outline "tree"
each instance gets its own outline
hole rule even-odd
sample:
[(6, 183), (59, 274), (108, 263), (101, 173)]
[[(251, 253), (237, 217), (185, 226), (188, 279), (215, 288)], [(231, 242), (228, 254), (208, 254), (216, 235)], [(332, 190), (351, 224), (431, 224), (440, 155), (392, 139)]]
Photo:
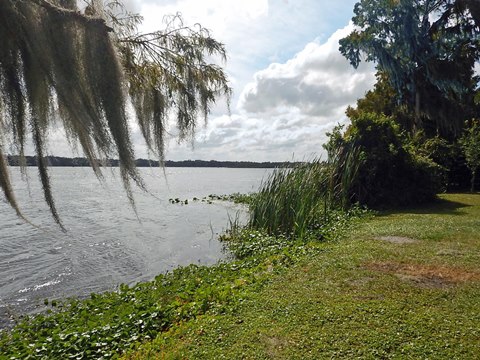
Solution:
[(225, 46), (213, 39), (208, 31), (199, 25), (193, 28), (185, 27), (179, 14), (169, 18), (163, 31), (144, 34), (137, 32), (142, 17), (127, 12), (119, 0), (112, 0), (104, 4), (99, 0), (89, 0), (83, 13), (77, 8), (77, 0), (0, 0), (0, 96), (0, 186), (8, 203), (22, 216), (13, 192), (5, 157), (5, 150), (8, 136), (22, 159), (28, 135), (32, 137), (38, 162), (38, 168), (45, 199), (55, 220), (61, 225), (51, 192), (45, 156), (48, 131), (60, 121), (71, 143), (79, 144), (97, 176), (101, 176), (99, 159), (118, 155), (121, 175), (126, 192), (132, 204), (131, 180), (144, 189), (142, 180), (135, 166), (126, 108), (128, 101), (132, 102), (139, 126), (149, 148), (162, 159), (164, 155), (164, 137), (167, 119), (171, 114), (175, 117), (181, 140), (192, 138), (200, 115), (206, 120), (211, 106), (219, 96), (230, 97), (231, 90), (225, 73), (222, 68), (209, 61), (213, 55), (226, 59)]
[(351, 119), (359, 117), (361, 113), (373, 113), (390, 117), (400, 126), (402, 130), (407, 130), (407, 131), (413, 127), (411, 111), (404, 105), (397, 103), (395, 91), (390, 84), (388, 77), (385, 73), (377, 72), (376, 76), (377, 81), (372, 90), (367, 91), (364, 97), (357, 100), (356, 108), (349, 106), (346, 111), (346, 115)]
[(431, 133), (440, 132), (453, 138), (459, 133), (465, 119), (473, 116), (478, 109), (474, 104), (475, 89), (478, 81), (474, 76), (473, 68), (480, 55), (480, 22), (478, 0), (400, 0), (396, 1), (374, 0), (362, 0), (355, 5), (353, 23), (358, 27), (350, 35), (340, 41), (340, 51), (356, 68), (365, 54), (365, 61), (373, 61), (377, 63), (377, 69), (386, 75), (390, 84), (395, 91), (398, 104), (403, 104), (414, 113), (414, 123), (413, 130), (428, 128), (427, 121), (433, 127)]
[(474, 193), (475, 187), (476, 175), (477, 171), (480, 167), (480, 124), (478, 120), (473, 120), (470, 127), (469, 126), (460, 140), (460, 143), (465, 156), (466, 163), (471, 172), (471, 186), (470, 191)]

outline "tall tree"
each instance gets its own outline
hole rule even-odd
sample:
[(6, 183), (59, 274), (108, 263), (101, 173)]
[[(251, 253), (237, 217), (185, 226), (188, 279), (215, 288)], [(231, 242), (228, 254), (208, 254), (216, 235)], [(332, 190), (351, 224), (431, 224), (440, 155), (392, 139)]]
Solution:
[(414, 127), (419, 128), (426, 128), (425, 120), (433, 125), (434, 130), (454, 137), (458, 134), (465, 119), (475, 115), (474, 97), (477, 80), (474, 75), (474, 66), (480, 55), (480, 24), (478, 14), (478, 0), (399, 0), (395, 1), (375, 0), (362, 0), (355, 5), (353, 23), (358, 27), (350, 35), (340, 41), (340, 51), (348, 59), (354, 67), (358, 66), (364, 54), (366, 61), (373, 61), (377, 63), (377, 68), (386, 75), (397, 96), (398, 104), (405, 104), (415, 115)]
[(135, 166), (126, 108), (129, 98), (133, 105), (139, 126), (149, 148), (162, 159), (164, 154), (164, 137), (167, 119), (172, 113), (176, 120), (181, 140), (192, 138), (199, 118), (206, 118), (212, 105), (219, 96), (230, 97), (231, 92), (225, 72), (210, 60), (214, 55), (226, 60), (225, 46), (212, 38), (208, 30), (200, 26), (193, 28), (185, 27), (179, 15), (169, 18), (163, 30), (145, 34), (138, 32), (138, 26), (142, 20), (140, 16), (128, 13), (118, 0), (111, 0), (104, 4), (101, 0), (89, 0), (85, 9), (80, 11), (75, 0), (0, 0), (0, 38), (2, 42), (0, 49), (0, 186), (9, 204), (21, 215), (12, 188), (5, 156), (8, 137), (12, 141), (20, 156), (24, 157), (26, 138), (32, 137), (38, 159), (38, 168), (45, 198), (56, 221), (60, 224), (51, 191), (45, 156), (48, 131), (60, 120), (71, 143), (79, 144), (97, 176), (102, 176), (98, 160), (118, 155), (121, 175), (126, 192), (132, 203), (131, 181), (143, 188), (143, 182)]

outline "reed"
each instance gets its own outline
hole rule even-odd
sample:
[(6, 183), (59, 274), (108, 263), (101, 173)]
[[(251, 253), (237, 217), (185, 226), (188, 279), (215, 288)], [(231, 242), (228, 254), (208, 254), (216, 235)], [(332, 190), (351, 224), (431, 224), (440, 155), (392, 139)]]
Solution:
[(318, 160), (313, 161), (315, 162), (299, 165), (293, 168), (284, 168), (276, 169), (267, 179), (263, 181), (259, 192), (254, 198), (250, 206), (250, 216), (249, 227), (263, 229), (272, 234), (282, 234), (300, 237), (304, 236), (315, 220), (323, 214), (325, 194), (328, 182), (328, 168)]
[(251, 199), (249, 227), (264, 230), (273, 235), (283, 235), (301, 238), (312, 235), (322, 237), (321, 230), (330, 220), (332, 212), (338, 213), (338, 210), (345, 210), (351, 206), (352, 193), (359, 167), (361, 156), (359, 149), (354, 147), (339, 147), (326, 163), (318, 158), (310, 162), (301, 164), (291, 168), (279, 168), (263, 181), (259, 193)]

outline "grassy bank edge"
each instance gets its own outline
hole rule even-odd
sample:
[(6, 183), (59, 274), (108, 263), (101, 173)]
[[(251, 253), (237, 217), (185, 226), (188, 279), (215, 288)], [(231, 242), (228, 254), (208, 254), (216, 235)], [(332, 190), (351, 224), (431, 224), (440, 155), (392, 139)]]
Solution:
[(480, 194), (451, 194), (441, 196), (440, 201), (423, 207), (386, 212), (350, 228), (339, 241), (320, 244), (317, 251), (301, 253), (288, 268), (279, 271), (262, 287), (233, 312), (221, 315), (206, 314), (172, 328), (125, 357), (130, 360), (145, 359), (219, 359), (223, 358), (268, 359), (391, 358), (476, 359), (480, 351), (480, 266)]

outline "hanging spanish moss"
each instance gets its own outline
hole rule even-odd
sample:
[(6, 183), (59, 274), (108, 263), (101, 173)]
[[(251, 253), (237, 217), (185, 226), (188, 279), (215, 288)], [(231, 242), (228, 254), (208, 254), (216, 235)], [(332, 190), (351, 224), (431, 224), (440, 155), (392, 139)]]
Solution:
[(82, 13), (74, 0), (0, 0), (0, 38), (3, 44), (0, 48), (0, 186), (8, 203), (21, 215), (12, 188), (5, 158), (5, 149), (1, 135), (8, 135), (20, 157), (24, 159), (27, 138), (33, 139), (44, 196), (55, 220), (61, 225), (52, 194), (46, 161), (48, 134), (59, 118), (71, 144), (78, 145), (88, 159), (96, 175), (101, 178), (100, 159), (119, 157), (121, 177), (128, 197), (134, 205), (130, 181), (144, 189), (142, 180), (135, 166), (135, 158), (129, 131), (126, 104), (129, 98), (135, 110), (139, 126), (149, 148), (163, 160), (165, 145), (165, 134), (167, 119), (174, 114), (179, 131), (179, 140), (192, 139), (199, 117), (206, 121), (211, 106), (219, 96), (231, 96), (228, 81), (223, 69), (207, 60), (218, 54), (223, 61), (226, 56), (224, 46), (213, 39), (205, 28), (185, 28), (179, 15), (169, 18), (163, 31), (140, 35), (136, 29), (142, 17), (126, 12), (121, 3), (115, 0), (104, 4), (98, 0), (90, 1)]

